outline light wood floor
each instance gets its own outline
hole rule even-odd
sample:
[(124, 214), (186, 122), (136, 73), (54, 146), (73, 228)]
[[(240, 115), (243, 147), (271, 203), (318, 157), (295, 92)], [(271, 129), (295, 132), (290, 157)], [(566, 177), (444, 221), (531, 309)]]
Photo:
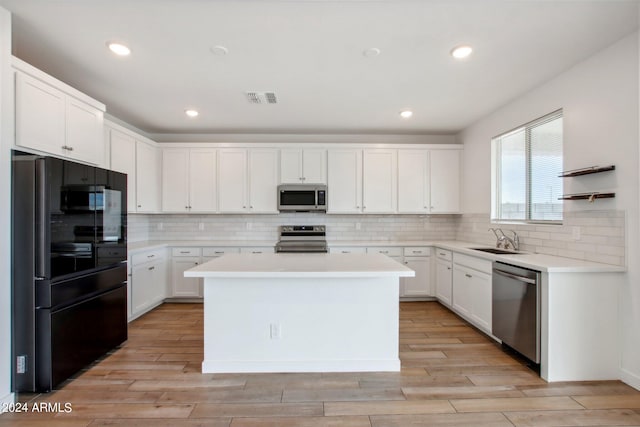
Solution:
[(201, 304), (165, 304), (130, 324), (128, 343), (55, 391), (45, 395), (19, 395), (31, 408), (34, 403), (72, 403), (71, 413), (8, 413), (0, 416), (0, 426), (169, 426), (278, 426), (352, 426), (380, 427), (385, 426), (640, 426), (640, 392), (617, 381), (548, 384), (477, 331), (436, 302), (401, 303), (400, 338), (401, 373), (201, 374), (203, 317)]

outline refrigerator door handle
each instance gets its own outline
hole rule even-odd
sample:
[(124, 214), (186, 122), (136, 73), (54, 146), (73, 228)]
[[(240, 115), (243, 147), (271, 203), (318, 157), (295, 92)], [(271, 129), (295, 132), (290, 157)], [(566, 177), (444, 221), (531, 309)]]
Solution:
[(49, 220), (48, 216), (47, 201), (46, 166), (45, 159), (36, 159), (35, 164), (36, 187), (35, 214), (36, 219), (35, 230), (35, 274), (36, 278), (45, 278), (48, 276), (47, 267), (49, 252), (49, 246), (47, 236), (47, 223)]

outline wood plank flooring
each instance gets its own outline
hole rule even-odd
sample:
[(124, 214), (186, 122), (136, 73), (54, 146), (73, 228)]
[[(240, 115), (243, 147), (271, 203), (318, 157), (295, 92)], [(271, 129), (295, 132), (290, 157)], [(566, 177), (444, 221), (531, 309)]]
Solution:
[[(126, 426), (301, 427), (334, 426), (359, 427), (458, 426), (640, 426), (640, 392), (618, 381), (596, 382), (546, 383), (520, 361), (503, 352), (500, 347), (436, 302), (415, 302), (400, 304), (400, 353), (403, 370), (399, 373), (208, 374), (201, 374), (203, 321), (202, 304), (165, 304), (130, 324), (128, 342), (53, 393), (38, 395), (21, 394), (18, 399), (28, 405), (29, 412), (0, 414), (0, 426)], [(71, 403), (72, 412), (50, 412), (56, 403)], [(44, 405), (49, 411), (35, 412), (32, 405)]]

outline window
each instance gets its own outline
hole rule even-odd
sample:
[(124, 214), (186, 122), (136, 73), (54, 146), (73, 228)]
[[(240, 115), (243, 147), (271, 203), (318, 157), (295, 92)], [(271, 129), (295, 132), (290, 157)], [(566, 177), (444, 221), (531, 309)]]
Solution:
[(528, 222), (562, 222), (563, 204), (559, 198), (562, 194), (563, 187), (562, 178), (557, 177), (562, 172), (563, 158), (563, 126), (562, 109), (507, 133), (498, 136), (492, 139), (492, 188), (492, 220), (499, 221)]

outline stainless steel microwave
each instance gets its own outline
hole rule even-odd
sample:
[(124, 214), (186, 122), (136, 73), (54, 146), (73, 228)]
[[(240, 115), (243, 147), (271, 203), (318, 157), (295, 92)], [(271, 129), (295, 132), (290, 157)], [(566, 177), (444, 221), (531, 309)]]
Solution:
[(327, 186), (323, 184), (283, 184), (278, 186), (278, 208), (280, 212), (304, 212), (317, 211), (326, 212), (327, 208)]

